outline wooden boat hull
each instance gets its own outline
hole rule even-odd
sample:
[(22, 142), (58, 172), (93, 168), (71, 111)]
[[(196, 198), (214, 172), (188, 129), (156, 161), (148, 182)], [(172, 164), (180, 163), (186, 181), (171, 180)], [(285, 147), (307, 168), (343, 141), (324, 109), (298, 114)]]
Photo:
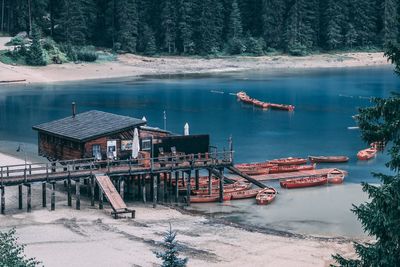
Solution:
[(336, 169), (328, 173), (327, 177), (328, 181), (328, 183), (333, 184), (342, 184), (344, 180), (345, 174), (343, 171)]
[(369, 160), (376, 156), (377, 150), (374, 148), (368, 148), (363, 150), (362, 150), (357, 153), (357, 158), (360, 160), (365, 160), (363, 161)]
[(231, 200), (245, 199), (252, 198), (256, 197), (260, 190), (261, 189), (249, 189), (251, 190), (247, 190), (236, 192), (235, 192), (227, 194), (231, 196)]
[(315, 169), (314, 165), (282, 165), (280, 166), (274, 167), (269, 169), (269, 173), (272, 174), (279, 173), (294, 172), (308, 170), (313, 170)]
[[(247, 190), (251, 188), (251, 184), (232, 184), (234, 185), (230, 185), (224, 186), (224, 193), (230, 193), (242, 191)], [(198, 190), (192, 190), (192, 194), (197, 195), (208, 195), (209, 192), (208, 189), (200, 189)], [(219, 188), (212, 190), (212, 194), (218, 194), (219, 192)]]
[(327, 184), (328, 180), (327, 177), (321, 177), (311, 177), (295, 179), (291, 179), (283, 181), (279, 181), (282, 188), (292, 189), (297, 188), (311, 187), (320, 186), (326, 184)]
[[(190, 201), (192, 203), (206, 203), (219, 202), (219, 195), (200, 195), (198, 196), (191, 196)], [(231, 200), (231, 196), (229, 195), (224, 195), (223, 201), (227, 201)]]
[(265, 205), (269, 204), (275, 199), (277, 192), (274, 188), (266, 188), (264, 189), (263, 189), (258, 193), (256, 197), (256, 201), (258, 205)]
[(311, 163), (344, 163), (349, 161), (349, 158), (345, 156), (310, 156), (308, 157)]
[(307, 163), (307, 159), (301, 158), (292, 158), (291, 157), (287, 158), (277, 159), (269, 161), (270, 164), (274, 164), (282, 166), (283, 165), (300, 165), (305, 164)]

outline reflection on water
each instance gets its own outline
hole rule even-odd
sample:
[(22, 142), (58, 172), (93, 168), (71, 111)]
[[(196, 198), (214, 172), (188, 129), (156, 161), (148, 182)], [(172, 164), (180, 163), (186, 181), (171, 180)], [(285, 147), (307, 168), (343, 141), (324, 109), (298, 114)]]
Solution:
[[(76, 100), (79, 112), (95, 109), (137, 117), (146, 116), (150, 125), (163, 127), (163, 110), (167, 111), (167, 129), (182, 134), (184, 124), (188, 121), (192, 134), (211, 133), (212, 144), (227, 147), (227, 137), (233, 136), (236, 162), (256, 161), (289, 156), (328, 155), (348, 155), (351, 162), (341, 165), (333, 165), (350, 172), (344, 186), (281, 191), (274, 204), (266, 207), (259, 207), (246, 200), (220, 205), (196, 205), (196, 209), (214, 212), (229, 212), (225, 217), (242, 222), (305, 233), (341, 235), (357, 235), (361, 233), (360, 227), (350, 209), (352, 204), (366, 200), (358, 184), (362, 181), (376, 182), (370, 171), (385, 171), (384, 163), (389, 159), (381, 154), (374, 160), (360, 163), (356, 158), (357, 151), (367, 146), (360, 139), (360, 131), (347, 129), (355, 124), (352, 116), (358, 112), (358, 108), (370, 105), (370, 96), (386, 97), (400, 85), (400, 81), (389, 68), (358, 69), (301, 71), (294, 73), (273, 73), (251, 72), (203, 76), (173, 76), (162, 79), (152, 78), (137, 80), (118, 80), (48, 85), (17, 85), (0, 87), (0, 141), (28, 142), (33, 148), (37, 141), (36, 134), (30, 129), (33, 125), (70, 115), (70, 103)], [(266, 111), (244, 105), (236, 101), (234, 93), (244, 89), (249, 95), (264, 101), (296, 105), (296, 112)], [(7, 146), (0, 142), (0, 151), (13, 150), (14, 145)]]

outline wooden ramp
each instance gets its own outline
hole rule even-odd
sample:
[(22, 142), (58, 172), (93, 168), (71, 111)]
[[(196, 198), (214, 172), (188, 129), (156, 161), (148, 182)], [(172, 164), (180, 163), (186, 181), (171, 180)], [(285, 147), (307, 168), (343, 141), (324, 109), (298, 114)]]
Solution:
[(253, 178), (248, 175), (243, 173), (239, 170), (236, 168), (232, 166), (228, 167), (228, 169), (233, 173), (245, 179), (261, 188), (266, 188), (267, 186), (260, 182), (259, 181), (259, 180)]
[(113, 214), (116, 219), (119, 215), (117, 214), (127, 213), (131, 213), (133, 219), (135, 216), (135, 210), (128, 209), (124, 201), (114, 186), (112, 182), (108, 176), (103, 174), (97, 174), (96, 173), (95, 178), (99, 186), (109, 202), (113, 210), (112, 214)]

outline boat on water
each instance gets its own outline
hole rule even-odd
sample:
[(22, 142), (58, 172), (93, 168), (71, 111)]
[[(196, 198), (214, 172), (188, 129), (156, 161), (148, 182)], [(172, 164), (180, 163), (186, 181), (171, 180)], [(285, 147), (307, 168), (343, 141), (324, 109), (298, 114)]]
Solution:
[[(224, 193), (230, 193), (242, 191), (247, 190), (251, 188), (251, 184), (249, 183), (234, 183), (236, 184), (229, 185), (225, 185), (224, 188)], [(203, 189), (196, 190), (192, 190), (192, 194), (195, 195), (208, 195), (209, 193), (208, 187), (207, 189), (203, 188)], [(218, 194), (219, 192), (219, 188), (214, 188), (216, 189), (212, 189), (212, 194)]]
[(360, 160), (369, 160), (376, 156), (377, 150), (377, 149), (372, 147), (370, 148), (369, 148), (362, 150), (357, 153), (357, 158)]
[(271, 164), (267, 161), (263, 162), (247, 163), (236, 164), (235, 167), (236, 168), (240, 170), (240, 169), (253, 168), (257, 167), (258, 168), (268, 168), (276, 166), (275, 164)]
[(274, 109), (289, 111), (294, 111), (295, 107), (296, 106), (290, 105), (279, 104), (267, 103), (269, 104), (269, 108)]
[(257, 167), (254, 167), (250, 168), (239, 168), (239, 171), (250, 176), (255, 176), (268, 174), (269, 173), (269, 169), (267, 168)]
[(307, 159), (301, 158), (292, 157), (288, 157), (288, 158), (275, 159), (268, 162), (268, 163), (272, 164), (281, 165), (300, 165), (305, 164), (307, 163)]
[(265, 188), (260, 191), (259, 192), (256, 197), (256, 201), (258, 205), (266, 205), (272, 202), (275, 198), (277, 194), (277, 193), (276, 189), (272, 188)]
[[(204, 203), (219, 202), (219, 195), (214, 194), (212, 195), (201, 195), (191, 196), (190, 198), (190, 202), (193, 203)], [(223, 197), (224, 202), (225, 201), (227, 201), (231, 200), (231, 195), (227, 194)]]
[(245, 103), (255, 105), (253, 106), (259, 107), (265, 109), (270, 109), (268, 108), (275, 109), (276, 109), (288, 111), (293, 111), (295, 108), (296, 107), (292, 105), (278, 104), (266, 102), (261, 101), (257, 99), (254, 99), (247, 95), (245, 92), (241, 91), (236, 94), (237, 98), (241, 101)]
[(328, 183), (333, 184), (342, 184), (344, 180), (345, 174), (344, 172), (338, 169), (335, 169), (330, 172), (329, 172), (327, 176), (328, 182)]
[(316, 177), (309, 177), (293, 179), (289, 179), (281, 181), (280, 182), (281, 187), (284, 188), (290, 189), (297, 188), (312, 187), (327, 184), (328, 180), (329, 179), (325, 176), (320, 176)]
[(225, 195), (229, 195), (231, 196), (231, 200), (245, 199), (249, 198), (253, 198), (257, 196), (257, 194), (262, 190), (260, 189), (251, 189), (249, 190), (240, 191), (236, 192), (228, 193)]
[(349, 157), (345, 156), (310, 156), (308, 157), (311, 163), (344, 163), (349, 161)]
[(274, 167), (270, 167), (269, 169), (269, 173), (271, 174), (280, 173), (293, 172), (309, 170), (314, 170), (316, 166), (312, 165), (275, 165)]

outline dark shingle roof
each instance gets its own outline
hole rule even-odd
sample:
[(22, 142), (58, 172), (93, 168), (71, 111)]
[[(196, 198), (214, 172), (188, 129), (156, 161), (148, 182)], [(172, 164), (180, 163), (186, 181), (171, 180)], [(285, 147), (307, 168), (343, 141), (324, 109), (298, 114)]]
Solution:
[(94, 110), (91, 111), (80, 113), (73, 117), (72, 116), (34, 126), (33, 129), (77, 141), (86, 141), (110, 134), (116, 133), (127, 129), (146, 124), (146, 122), (140, 119)]

